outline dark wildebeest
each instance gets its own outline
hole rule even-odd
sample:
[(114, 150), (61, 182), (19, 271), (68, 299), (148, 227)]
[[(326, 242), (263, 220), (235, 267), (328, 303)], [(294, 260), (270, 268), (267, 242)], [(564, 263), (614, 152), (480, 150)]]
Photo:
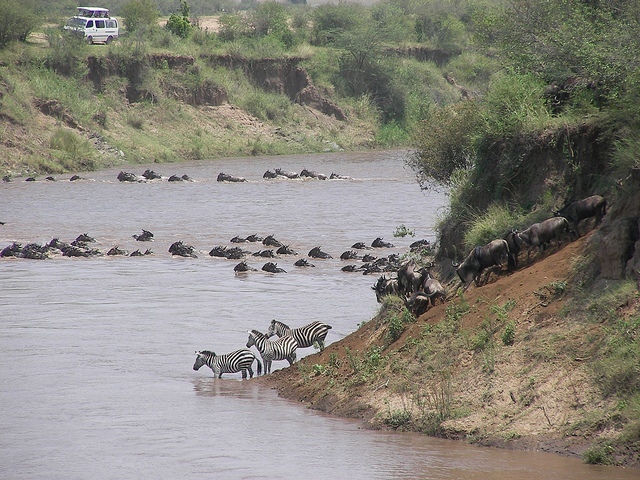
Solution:
[(530, 258), (530, 253), (533, 248), (538, 247), (540, 255), (543, 253), (545, 245), (555, 239), (559, 247), (562, 235), (566, 232), (571, 237), (571, 231), (569, 223), (567, 219), (563, 217), (552, 217), (542, 222), (533, 224), (527, 229), (517, 234), (517, 239), (520, 239), (527, 247), (527, 264)]
[(127, 172), (122, 171), (118, 174), (117, 179), (121, 182), (139, 182), (140, 180), (135, 174)]
[(185, 257), (197, 258), (197, 256), (194, 252), (194, 247), (186, 244), (181, 241), (172, 243), (168, 250), (172, 255), (175, 255)]
[(606, 213), (607, 204), (606, 199), (598, 195), (594, 195), (584, 199), (572, 202), (559, 210), (553, 212), (555, 217), (563, 217), (568, 220), (575, 235), (579, 237), (578, 226), (579, 222), (584, 219), (595, 217), (595, 226), (598, 226)]
[(375, 292), (378, 303), (382, 303), (384, 297), (390, 295), (399, 295), (398, 281), (397, 279), (389, 278), (383, 275), (378, 278), (375, 284), (371, 287)]
[[(457, 267), (456, 272), (464, 285), (464, 289), (468, 288), (473, 280), (477, 286), (480, 286), (480, 277), (483, 270), (490, 267), (496, 267), (501, 269), (505, 260), (508, 260), (508, 245), (506, 240), (502, 239), (496, 239), (483, 246), (477, 246), (472, 250), (461, 264), (452, 264)], [(484, 283), (486, 284), (489, 278), (491, 271), (489, 271)]]
[(143, 172), (142, 176), (148, 180), (160, 179), (162, 178), (160, 174), (158, 174), (152, 170), (148, 169), (147, 169)]
[(152, 232), (142, 229), (142, 234), (140, 235), (134, 234), (133, 237), (136, 241), (153, 241), (154, 239), (154, 235)]
[(314, 267), (316, 266), (308, 262), (305, 258), (301, 258), (294, 263), (294, 266), (301, 267)]
[(425, 277), (422, 285), (422, 289), (426, 295), (430, 298), (432, 306), (435, 306), (436, 300), (440, 299), (441, 303), (445, 302), (447, 293), (446, 291), (439, 281), (435, 279), (428, 273), (423, 276)]
[(276, 253), (280, 255), (298, 255), (298, 253), (287, 245), (284, 245), (277, 249)]
[(333, 258), (329, 253), (323, 252), (319, 246), (316, 246), (309, 251), (308, 256), (312, 258), (329, 259)]
[(383, 241), (382, 237), (378, 237), (372, 242), (371, 246), (375, 248), (392, 248), (395, 246), (394, 245), (388, 242)]
[(417, 291), (408, 297), (405, 297), (405, 306), (414, 316), (418, 317), (427, 311), (430, 305), (431, 299), (425, 292), (421, 291)]
[(277, 173), (270, 171), (272, 170), (268, 170), (263, 174), (263, 178), (268, 179), (273, 179), (278, 177)]
[(347, 260), (356, 259), (360, 258), (357, 252), (356, 252), (352, 250), (349, 250), (344, 252), (340, 255), (341, 260)]
[(217, 181), (220, 182), (247, 182), (247, 180), (243, 177), (234, 176), (226, 174), (222, 172), (218, 174)]
[(266, 246), (278, 247), (282, 247), (283, 243), (275, 239), (273, 235), (269, 235), (263, 239), (262, 243)]
[(507, 242), (509, 251), (508, 256), (508, 271), (512, 272), (516, 270), (519, 266), (519, 262), (518, 258), (521, 251), (521, 243), (517, 236), (518, 232), (516, 229), (512, 229), (504, 238)]
[(330, 179), (349, 180), (351, 179), (351, 177), (331, 172)]
[(254, 268), (249, 266), (247, 262), (243, 260), (234, 267), (234, 272), (238, 273), (252, 271), (256, 271), (258, 270)]
[(299, 173), (293, 172), (286, 172), (284, 171), (280, 168), (276, 168), (275, 171), (276, 174), (290, 179), (295, 179), (300, 177)]
[(301, 171), (300, 176), (301, 177), (308, 177), (322, 180), (326, 180), (328, 177), (324, 174), (309, 170), (305, 168)]
[(107, 253), (108, 256), (123, 255), (128, 255), (128, 252), (125, 250), (120, 249), (119, 246), (115, 246), (111, 248)]
[(267, 272), (274, 273), (285, 273), (287, 272), (283, 269), (277, 266), (277, 263), (272, 262), (268, 262), (263, 265), (262, 270)]
[(418, 266), (415, 260), (411, 259), (406, 262), (398, 269), (397, 274), (399, 291), (403, 294), (408, 296), (420, 289), (423, 281), (424, 270)]

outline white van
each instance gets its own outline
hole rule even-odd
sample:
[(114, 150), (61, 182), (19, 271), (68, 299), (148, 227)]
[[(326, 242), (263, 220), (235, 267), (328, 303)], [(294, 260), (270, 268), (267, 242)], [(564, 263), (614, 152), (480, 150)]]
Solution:
[(118, 38), (119, 32), (118, 21), (113, 17), (109, 17), (109, 10), (105, 8), (93, 7), (78, 7), (76, 16), (70, 18), (64, 28), (65, 30), (85, 35), (83, 36), (90, 45), (96, 42), (109, 43), (113, 40)]

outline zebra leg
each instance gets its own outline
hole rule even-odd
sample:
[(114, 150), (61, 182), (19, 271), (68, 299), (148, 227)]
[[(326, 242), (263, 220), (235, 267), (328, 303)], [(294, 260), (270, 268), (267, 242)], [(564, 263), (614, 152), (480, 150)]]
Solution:
[(246, 369), (242, 369), (241, 372), (242, 374), (242, 378), (245, 379), (247, 378), (247, 371)]
[(288, 358), (287, 356), (287, 361), (288, 361), (290, 366), (295, 362), (296, 358), (296, 354), (294, 351)]
[(269, 374), (271, 370), (271, 360), (269, 360), (263, 359), (264, 365), (265, 374)]
[[(253, 376), (253, 370), (250, 365), (247, 369), (249, 373), (250, 378), (254, 377)], [(242, 378), (246, 378), (246, 371), (243, 371), (244, 374), (245, 372), (245, 376)]]

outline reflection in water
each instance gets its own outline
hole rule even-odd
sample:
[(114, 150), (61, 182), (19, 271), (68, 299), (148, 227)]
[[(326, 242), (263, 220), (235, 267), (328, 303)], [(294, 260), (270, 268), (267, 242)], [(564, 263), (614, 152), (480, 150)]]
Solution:
[[(332, 324), (326, 344), (339, 340), (374, 315), (378, 307), (371, 288), (375, 277), (341, 272), (340, 254), (356, 242), (382, 237), (398, 246), (378, 254), (401, 253), (416, 238), (433, 238), (432, 225), (447, 199), (438, 193), (421, 194), (412, 174), (403, 168), (401, 152), (371, 152), (355, 154), (234, 159), (152, 167), (164, 175), (187, 173), (195, 182), (126, 184), (114, 180), (119, 169), (91, 174), (92, 182), (14, 182), (0, 186), (1, 247), (16, 241), (45, 243), (55, 237), (68, 242), (85, 232), (97, 239), (95, 247), (105, 251), (116, 245), (131, 252), (140, 246), (133, 237), (143, 229), (154, 232), (153, 255), (146, 257), (55, 258), (45, 261), (0, 258), (0, 477), (16, 479), (49, 478), (181, 478), (198, 475), (217, 478), (322, 479), (332, 478), (371, 479), (555, 479), (638, 478), (623, 470), (594, 468), (560, 456), (483, 449), (421, 436), (367, 431), (357, 422), (329, 417), (277, 397), (275, 393), (235, 374), (214, 380), (209, 369), (193, 372), (194, 350), (210, 349), (222, 354), (244, 346), (248, 329), (266, 330), (273, 317), (295, 327), (317, 319)], [(208, 256), (213, 245), (228, 245), (232, 236), (273, 235), (302, 254), (298, 257), (277, 259), (287, 273), (234, 275), (233, 262)], [(354, 180), (324, 181), (264, 181), (261, 175), (268, 169), (300, 170), (302, 166), (325, 172), (338, 171)], [(318, 244), (335, 258), (313, 261), (315, 268), (294, 268), (292, 263)], [(178, 239), (195, 246), (198, 259), (172, 258), (166, 250)], [(220, 170), (249, 179), (245, 184), (224, 184), (214, 181)], [(399, 224), (417, 232), (415, 238), (392, 238)], [(299, 351), (299, 357), (313, 353), (313, 348)], [(274, 369), (286, 367), (286, 362), (274, 362)]]

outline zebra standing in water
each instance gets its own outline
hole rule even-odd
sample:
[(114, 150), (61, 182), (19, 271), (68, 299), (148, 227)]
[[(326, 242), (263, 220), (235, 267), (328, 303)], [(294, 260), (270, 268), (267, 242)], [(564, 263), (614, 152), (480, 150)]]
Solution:
[(296, 328), (291, 328), (285, 324), (274, 319), (271, 322), (266, 335), (268, 337), (275, 335), (282, 337), (286, 335), (291, 335), (298, 343), (299, 348), (311, 347), (316, 341), (321, 351), (325, 348), (324, 342), (328, 332), (332, 327), (326, 323), (315, 321), (302, 327)]
[(254, 359), (257, 363), (257, 375), (261, 375), (262, 371), (262, 366), (260, 361), (249, 349), (241, 349), (230, 353), (222, 355), (216, 355), (214, 352), (205, 350), (195, 352), (197, 356), (193, 369), (197, 371), (201, 366), (206, 365), (211, 368), (215, 376), (221, 379), (222, 373), (233, 373), (242, 372), (242, 378), (246, 379), (248, 370), (250, 378), (254, 377), (252, 366)]
[(248, 348), (255, 344), (262, 357), (264, 364), (265, 375), (271, 372), (271, 364), (273, 360), (287, 360), (291, 366), (296, 361), (296, 350), (298, 345), (295, 339), (290, 336), (284, 336), (275, 341), (269, 340), (267, 336), (256, 330), (250, 330), (248, 340), (246, 346)]

